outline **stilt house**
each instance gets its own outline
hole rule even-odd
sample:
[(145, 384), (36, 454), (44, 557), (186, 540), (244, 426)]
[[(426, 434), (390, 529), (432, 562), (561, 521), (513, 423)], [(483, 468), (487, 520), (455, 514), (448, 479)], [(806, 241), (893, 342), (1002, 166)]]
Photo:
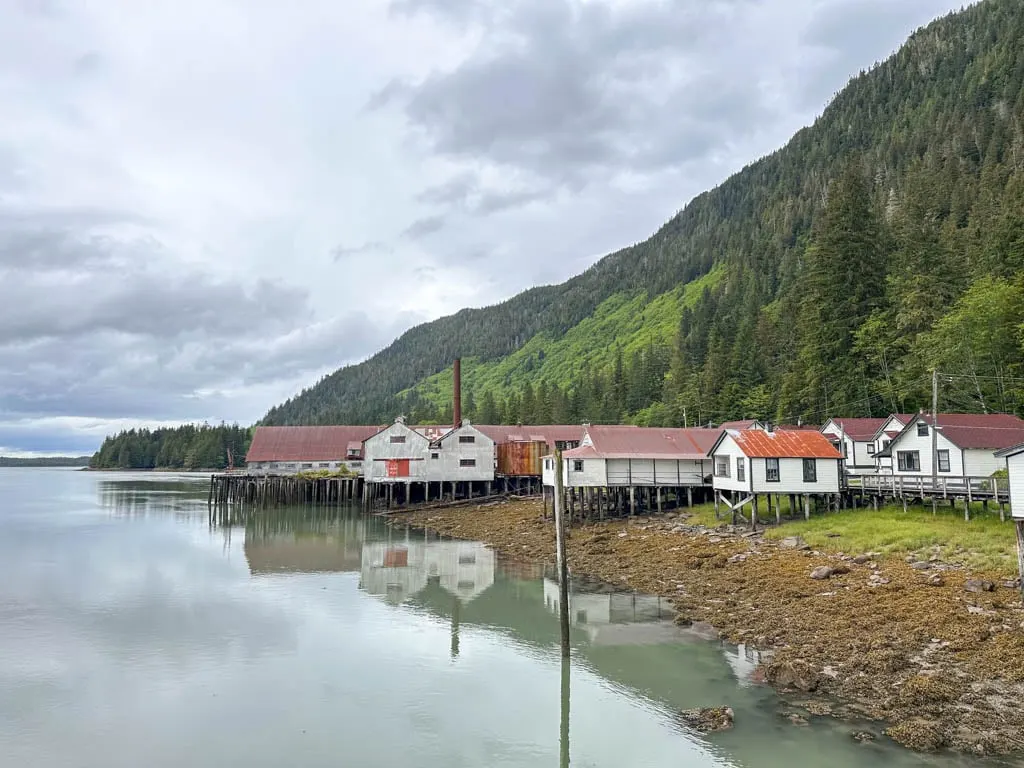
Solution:
[(817, 431), (798, 431), (729, 430), (722, 432), (709, 452), (713, 465), (713, 485), (717, 505), (723, 503), (734, 512), (751, 503), (756, 513), (759, 496), (776, 496), (776, 512), (778, 516), (778, 496), (789, 496), (791, 505), (797, 496), (804, 496), (805, 513), (809, 508), (808, 496), (837, 496), (842, 486), (841, 475), (842, 456), (825, 435)]
[(246, 459), (246, 468), (249, 472), (272, 474), (293, 474), (304, 471), (345, 469), (358, 475), (363, 475), (364, 465), (363, 441), (380, 430), (378, 426), (262, 426), (256, 428)]

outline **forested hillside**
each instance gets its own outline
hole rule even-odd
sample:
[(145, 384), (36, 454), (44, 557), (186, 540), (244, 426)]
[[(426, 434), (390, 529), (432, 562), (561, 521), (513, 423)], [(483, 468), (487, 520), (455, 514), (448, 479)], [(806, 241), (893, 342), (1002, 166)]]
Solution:
[(92, 458), (89, 465), (95, 469), (223, 469), (227, 467), (229, 451), (236, 466), (243, 466), (250, 439), (250, 430), (236, 425), (189, 425), (173, 428), (127, 430), (106, 438), (100, 449)]
[(915, 409), (930, 404), (929, 371), (945, 372), (942, 408), (1021, 411), (1024, 400), (1024, 193), (1024, 4), (1017, 0), (987, 0), (918, 31), (894, 57), (853, 79), (812, 126), (797, 133), (788, 145), (695, 199), (648, 240), (610, 255), (563, 285), (533, 289), (494, 307), (467, 310), (413, 329), (365, 363), (340, 369), (266, 415), (265, 424), (378, 423), (403, 412), (416, 421), (445, 421), (449, 414), (451, 360), (463, 356), (465, 413), (480, 422), (620, 421), (657, 424), (699, 423), (747, 416), (820, 422), (828, 415), (867, 415)]

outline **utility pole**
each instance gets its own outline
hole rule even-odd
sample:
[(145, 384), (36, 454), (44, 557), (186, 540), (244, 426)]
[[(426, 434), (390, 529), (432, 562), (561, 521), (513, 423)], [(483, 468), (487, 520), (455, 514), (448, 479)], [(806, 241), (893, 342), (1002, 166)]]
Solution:
[(685, 406), (683, 407), (684, 423), (684, 428), (687, 428), (688, 426), (687, 414), (687, 410)]
[(566, 537), (564, 507), (563, 467), (562, 450), (555, 448), (555, 458), (554, 515), (556, 531), (556, 555), (559, 589), (559, 609), (561, 629), (561, 647), (563, 659), (568, 659), (570, 655), (570, 644), (568, 572), (565, 541)]
[(933, 516), (937, 511), (937, 480), (938, 466), (937, 462), (938, 440), (938, 423), (937, 419), (938, 403), (938, 374), (937, 370), (933, 369), (932, 380), (932, 498)]

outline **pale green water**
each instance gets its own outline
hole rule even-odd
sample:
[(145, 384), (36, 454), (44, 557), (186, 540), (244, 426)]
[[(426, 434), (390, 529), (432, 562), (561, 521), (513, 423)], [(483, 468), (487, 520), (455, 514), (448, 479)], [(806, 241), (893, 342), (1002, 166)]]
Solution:
[[(247, 527), (211, 528), (207, 521), (205, 479), (0, 468), (0, 766), (99, 768), (246, 766), (422, 766), (426, 768), (559, 766), (562, 699), (557, 619), (547, 603), (557, 594), (535, 569), (510, 567), (481, 546), (392, 532), (355, 512), (292, 510)], [(571, 765), (603, 768), (705, 766), (976, 766), (978, 761), (915, 756), (884, 742), (862, 747), (850, 738), (851, 727), (826, 720), (795, 728), (779, 714), (784, 706), (770, 690), (744, 682), (754, 663), (734, 648), (700, 640), (657, 620), (659, 602), (626, 595), (580, 594), (574, 601), (573, 663), (570, 670), (569, 747)], [(735, 730), (705, 738), (684, 731), (672, 716), (680, 708), (729, 704), (736, 712)]]

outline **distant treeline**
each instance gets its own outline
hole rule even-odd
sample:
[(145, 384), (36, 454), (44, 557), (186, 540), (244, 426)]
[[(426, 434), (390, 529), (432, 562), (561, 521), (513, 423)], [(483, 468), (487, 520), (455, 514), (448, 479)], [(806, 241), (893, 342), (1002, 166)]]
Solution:
[(235, 466), (243, 466), (251, 435), (249, 428), (223, 424), (217, 425), (188, 425), (172, 428), (126, 430), (105, 439), (100, 449), (89, 461), (89, 466), (96, 469), (225, 469), (231, 455)]
[(71, 457), (67, 456), (53, 457), (35, 457), (29, 458), (7, 457), (0, 456), (0, 467), (81, 467), (88, 466), (90, 462), (90, 456)]

